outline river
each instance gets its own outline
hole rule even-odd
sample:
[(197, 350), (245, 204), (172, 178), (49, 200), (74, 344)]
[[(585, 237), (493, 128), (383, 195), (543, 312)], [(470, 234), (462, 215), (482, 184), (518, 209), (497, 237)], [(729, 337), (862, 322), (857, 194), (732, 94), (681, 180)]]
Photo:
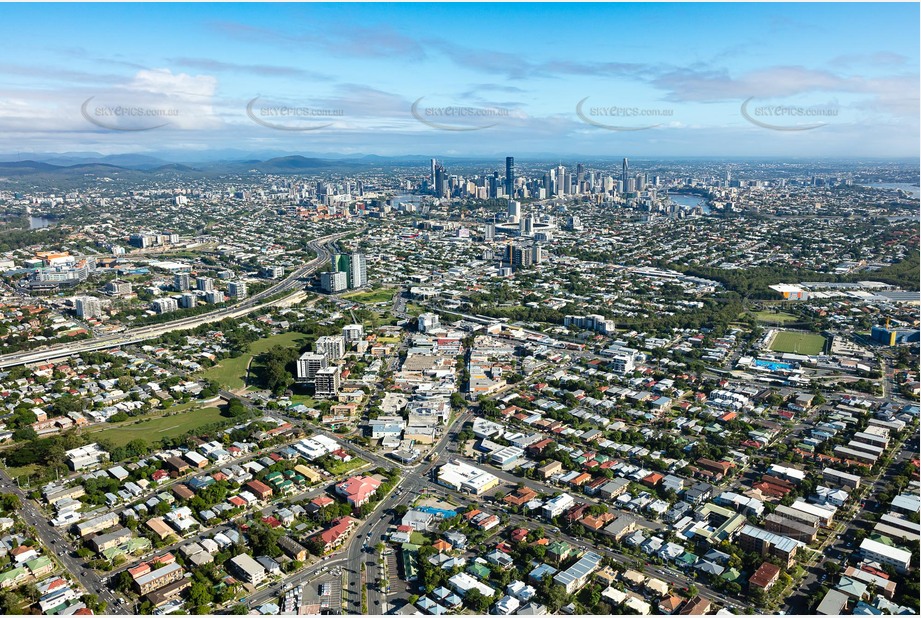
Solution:
[(703, 214), (710, 214), (711, 210), (709, 206), (706, 198), (693, 194), (669, 194), (669, 199), (676, 204), (690, 210), (700, 205)]
[(29, 215), (29, 229), (39, 229), (49, 227), (55, 225), (56, 221), (52, 219), (39, 216)]
[(921, 197), (921, 187), (907, 183), (870, 183), (862, 186), (872, 188), (893, 190), (900, 189), (915, 198)]

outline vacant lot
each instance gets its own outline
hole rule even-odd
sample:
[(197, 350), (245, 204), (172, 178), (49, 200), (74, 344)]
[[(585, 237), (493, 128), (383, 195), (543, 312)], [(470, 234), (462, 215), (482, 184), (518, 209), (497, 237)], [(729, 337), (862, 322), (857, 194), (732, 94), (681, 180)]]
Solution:
[(334, 476), (341, 475), (352, 471), (367, 464), (367, 462), (360, 458), (354, 458), (347, 462), (338, 462), (330, 464), (325, 470)]
[(779, 331), (771, 344), (771, 350), (778, 352), (782, 352), (795, 353), (807, 355), (815, 355), (819, 354), (823, 351), (825, 343), (825, 338), (817, 334), (788, 331)]
[(220, 410), (214, 406), (183, 411), (175, 415), (147, 418), (133, 419), (101, 430), (93, 434), (93, 438), (111, 440), (114, 446), (122, 446), (135, 439), (140, 438), (152, 444), (159, 442), (162, 438), (179, 436), (202, 426), (228, 419), (222, 416)]
[(245, 387), (244, 381), (251, 359), (276, 345), (287, 346), (299, 346), (307, 336), (297, 332), (288, 332), (260, 339), (250, 344), (249, 352), (234, 358), (225, 359), (216, 365), (204, 371), (202, 377), (214, 380), (223, 387), (233, 391)]

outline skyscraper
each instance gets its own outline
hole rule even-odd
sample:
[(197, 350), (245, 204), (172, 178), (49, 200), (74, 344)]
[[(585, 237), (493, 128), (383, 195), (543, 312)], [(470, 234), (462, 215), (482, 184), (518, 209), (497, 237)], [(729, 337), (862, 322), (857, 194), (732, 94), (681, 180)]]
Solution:
[(489, 195), (490, 199), (496, 199), (498, 196), (499, 176), (498, 172), (494, 172), (493, 176), (489, 177)]
[(514, 186), (514, 158), (510, 156), (506, 158), (506, 196), (510, 198), (513, 196)]
[(436, 165), (435, 170), (434, 185), (435, 183), (435, 195), (438, 197), (447, 197), (447, 190), (446, 173), (444, 167), (440, 165)]
[[(361, 287), (367, 283), (367, 273), (366, 260), (364, 254), (358, 252), (350, 254), (334, 254), (331, 259), (331, 269), (332, 273), (340, 272), (345, 274), (347, 287), (352, 289)], [(338, 287), (339, 283), (338, 279), (330, 275), (326, 280), (332, 288)]]
[(431, 170), (431, 176), (430, 180), (432, 184), (434, 187), (436, 168), (437, 163), (435, 158), (432, 158), (430, 162)]
[(556, 170), (556, 189), (555, 191), (556, 195), (565, 195), (569, 192), (568, 187), (569, 180), (564, 166), (560, 165)]
[(622, 181), (624, 189), (626, 190), (628, 177), (628, 161), (626, 157), (624, 157), (622, 165)]
[(351, 270), (350, 261), (350, 256), (347, 254), (334, 254), (331, 259), (331, 272), (344, 272), (348, 274)]
[(349, 288), (358, 288), (367, 284), (367, 273), (365, 255), (361, 253), (353, 253), (350, 257)]
[(521, 207), (520, 202), (509, 200), (508, 205), (508, 218), (510, 222), (516, 223), (520, 220), (521, 214)]

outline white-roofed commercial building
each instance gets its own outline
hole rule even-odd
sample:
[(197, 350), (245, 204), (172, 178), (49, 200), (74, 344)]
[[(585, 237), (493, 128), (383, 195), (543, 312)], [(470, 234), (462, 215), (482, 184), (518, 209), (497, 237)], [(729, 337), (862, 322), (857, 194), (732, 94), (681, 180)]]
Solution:
[(499, 478), (483, 470), (459, 461), (454, 461), (445, 464), (438, 469), (438, 483), (460, 492), (480, 495), (499, 485)]

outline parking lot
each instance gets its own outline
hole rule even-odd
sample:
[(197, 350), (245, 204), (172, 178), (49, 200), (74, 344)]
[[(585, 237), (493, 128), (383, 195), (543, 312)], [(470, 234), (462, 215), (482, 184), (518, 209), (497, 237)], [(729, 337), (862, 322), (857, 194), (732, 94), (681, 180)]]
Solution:
[[(331, 609), (337, 612), (341, 609), (342, 597), (341, 575), (334, 570), (304, 584), (305, 587), (302, 600), (303, 605), (317, 604), (321, 606), (321, 611)], [(324, 593), (321, 595), (321, 586)]]

